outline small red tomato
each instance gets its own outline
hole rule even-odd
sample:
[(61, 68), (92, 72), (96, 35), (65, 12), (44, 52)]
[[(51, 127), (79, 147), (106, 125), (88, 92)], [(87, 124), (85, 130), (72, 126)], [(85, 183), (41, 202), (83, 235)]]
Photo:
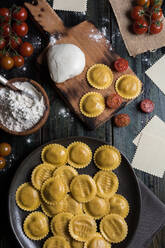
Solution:
[(28, 32), (28, 25), (24, 22), (20, 23), (14, 23), (13, 25), (13, 29), (15, 33), (19, 36), (23, 36), (22, 37), (26, 35)]
[(114, 121), (116, 126), (119, 127), (124, 127), (129, 125), (130, 123), (130, 118), (128, 114), (119, 114), (115, 116)]
[(1, 50), (5, 47), (6, 43), (5, 39), (2, 37), (0, 39), (0, 50)]
[(14, 60), (9, 56), (4, 56), (2, 57), (0, 63), (1, 61), (1, 67), (6, 70), (9, 70), (13, 68), (14, 64)]
[(17, 49), (22, 43), (22, 42), (21, 38), (17, 36), (13, 36), (12, 38), (11, 36), (10, 43), (10, 44), (13, 49)]
[(117, 59), (114, 63), (114, 66), (116, 70), (116, 71), (121, 72), (123, 72), (128, 69), (128, 61), (127, 60), (123, 58), (121, 58)]
[(155, 6), (153, 9), (151, 18), (153, 19), (151, 20), (159, 20), (163, 15), (162, 9), (158, 6)]
[(6, 163), (6, 162), (5, 158), (1, 157), (0, 158), (0, 169), (3, 169), (5, 167)]
[(13, 10), (13, 14), (12, 15), (14, 19), (24, 22), (27, 18), (28, 14), (25, 8), (23, 7), (17, 7)]
[(151, 0), (151, 6), (156, 6), (157, 5), (161, 6), (163, 2), (163, 0)]
[(10, 12), (8, 8), (0, 8), (0, 23), (8, 22), (10, 18)]
[(15, 56), (13, 57), (14, 63), (14, 64), (16, 67), (20, 67), (24, 65), (24, 58), (20, 55)]
[(136, 6), (132, 9), (131, 14), (131, 16), (133, 20), (138, 20), (144, 17), (144, 12), (145, 14), (144, 9), (142, 6)]
[(5, 37), (9, 36), (10, 32), (11, 32), (10, 25), (6, 23), (4, 23), (0, 25), (0, 31), (1, 35), (3, 35)]
[(121, 105), (123, 101), (122, 99), (118, 94), (114, 93), (115, 94), (112, 94), (107, 97), (107, 101), (106, 102), (108, 107), (114, 109), (119, 108)]
[(32, 55), (33, 53), (34, 48), (33, 48), (32, 44), (28, 42), (25, 42), (21, 45), (20, 50), (20, 54), (24, 57), (28, 57)]
[(150, 113), (153, 112), (155, 106), (153, 102), (149, 99), (145, 99), (141, 101), (140, 106), (141, 110), (146, 113)]
[(150, 0), (137, 0), (137, 2), (136, 0), (137, 4), (146, 8), (148, 8), (150, 5)]
[(0, 143), (0, 156), (6, 157), (7, 156), (11, 153), (11, 145), (7, 143), (3, 142), (4, 143)]
[(151, 24), (150, 29), (150, 33), (153, 34), (157, 34), (161, 32), (163, 28), (163, 25), (162, 21), (156, 20), (157, 21), (153, 21)]
[(144, 19), (140, 19), (140, 20), (135, 21), (133, 25), (133, 30), (135, 34), (143, 34), (147, 32), (148, 28), (148, 24)]

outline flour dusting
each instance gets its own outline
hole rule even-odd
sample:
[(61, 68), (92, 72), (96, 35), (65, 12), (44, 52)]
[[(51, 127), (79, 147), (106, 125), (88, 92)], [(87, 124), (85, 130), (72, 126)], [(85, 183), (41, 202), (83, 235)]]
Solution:
[(2, 88), (0, 91), (0, 110), (1, 108), (0, 116), (0, 120), (1, 124), (10, 130), (18, 132), (21, 132), (30, 129), (38, 123), (43, 116), (45, 109), (45, 105), (43, 96), (37, 91), (35, 87), (33, 87), (30, 83), (26, 82), (16, 82), (15, 81), (14, 86), (20, 89), (25, 91), (35, 97), (32, 99), (27, 96), (28, 95), (18, 93), (18, 92), (13, 91), (6, 88)]

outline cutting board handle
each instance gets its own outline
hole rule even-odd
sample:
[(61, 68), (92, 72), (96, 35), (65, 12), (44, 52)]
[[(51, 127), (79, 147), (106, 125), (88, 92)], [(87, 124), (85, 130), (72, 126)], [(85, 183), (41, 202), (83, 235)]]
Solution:
[(60, 33), (65, 33), (66, 29), (61, 19), (55, 12), (47, 2), (46, 0), (34, 0), (36, 1), (32, 1), (32, 3), (25, 2), (24, 4), (26, 7), (30, 12), (37, 23), (46, 31), (51, 34)]

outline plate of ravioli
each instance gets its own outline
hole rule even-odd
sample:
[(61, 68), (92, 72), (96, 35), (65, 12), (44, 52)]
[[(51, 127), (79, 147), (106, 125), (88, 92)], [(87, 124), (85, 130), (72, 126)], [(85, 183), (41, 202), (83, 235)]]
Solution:
[(128, 247), (134, 236), (138, 226), (141, 207), (141, 199), (139, 187), (136, 177), (127, 159), (120, 152), (117, 148), (99, 140), (85, 137), (75, 137), (52, 141), (38, 148), (27, 157), (21, 164), (16, 172), (11, 185), (9, 193), (9, 210), (10, 222), (15, 235), (22, 247), (27, 248), (102, 248)]

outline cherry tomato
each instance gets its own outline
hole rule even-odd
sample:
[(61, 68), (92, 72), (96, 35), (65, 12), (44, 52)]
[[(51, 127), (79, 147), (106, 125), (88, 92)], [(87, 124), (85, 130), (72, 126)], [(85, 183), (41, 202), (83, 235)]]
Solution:
[(0, 40), (0, 50), (1, 50), (5, 47), (6, 43), (5, 39), (1, 37)]
[(114, 117), (114, 122), (117, 127), (124, 127), (129, 125), (130, 123), (130, 118), (128, 114), (119, 114)]
[(1, 157), (0, 158), (0, 169), (3, 169), (5, 167), (6, 163), (6, 162), (5, 158)]
[(150, 29), (150, 33), (153, 34), (157, 34), (161, 32), (163, 28), (163, 23), (161, 21), (157, 20), (155, 22), (154, 20), (151, 24)]
[(14, 61), (10, 56), (6, 55), (7, 56), (3, 56), (1, 59), (1, 67), (6, 70), (8, 70), (12, 69), (14, 65)]
[(15, 18), (17, 20), (24, 22), (27, 18), (28, 14), (25, 8), (23, 7), (16, 7), (13, 11), (13, 15), (12, 13), (13, 18)]
[(33, 53), (34, 48), (33, 48), (32, 44), (28, 42), (25, 42), (21, 45), (20, 50), (20, 54), (24, 57), (28, 57), (32, 55)]
[(152, 20), (159, 20), (163, 15), (162, 9), (158, 6), (155, 6), (152, 12), (152, 17), (151, 15)]
[(127, 70), (128, 66), (128, 61), (127, 60), (123, 58), (121, 58), (117, 59), (114, 63), (114, 68), (115, 66), (116, 71), (121, 72), (122, 72), (126, 70)]
[(14, 64), (16, 67), (20, 67), (24, 65), (24, 60), (23, 56), (19, 55), (13, 57), (14, 63)]
[(23, 36), (22, 37), (26, 35), (28, 32), (28, 25), (24, 22), (20, 23), (14, 23), (13, 25), (13, 29), (15, 33), (19, 36)]
[(131, 16), (133, 20), (138, 20), (144, 17), (144, 12), (145, 14), (144, 9), (142, 6), (136, 6), (132, 9)]
[(163, 2), (163, 0), (151, 0), (151, 6), (155, 6), (153, 5), (157, 6), (155, 5), (160, 6), (161, 6)]
[(144, 7), (147, 8), (150, 6), (150, 0), (137, 0), (136, 2), (138, 3), (136, 4)]
[(10, 12), (8, 8), (0, 8), (0, 23), (8, 22), (10, 18)]
[(141, 19), (136, 21), (135, 21), (133, 25), (133, 29), (134, 33), (139, 34), (143, 34), (147, 32), (148, 28), (148, 24), (145, 20)]
[(114, 109), (119, 108), (121, 105), (123, 101), (122, 99), (118, 94), (114, 93), (114, 94), (109, 95), (107, 98), (106, 102), (108, 107)]
[(4, 143), (0, 143), (0, 156), (4, 156), (2, 157), (8, 156), (11, 152), (11, 148), (10, 144), (3, 142)]
[(13, 36), (15, 37), (11, 37), (10, 42), (10, 44), (13, 49), (17, 49), (22, 43), (22, 41), (20, 37), (16, 36), (17, 37)]
[(149, 99), (145, 99), (141, 101), (140, 106), (141, 110), (146, 113), (150, 113), (153, 112), (155, 106), (153, 102)]
[(9, 36), (11, 29), (10, 30), (10, 25), (6, 23), (4, 23), (0, 25), (0, 33), (5, 37)]

